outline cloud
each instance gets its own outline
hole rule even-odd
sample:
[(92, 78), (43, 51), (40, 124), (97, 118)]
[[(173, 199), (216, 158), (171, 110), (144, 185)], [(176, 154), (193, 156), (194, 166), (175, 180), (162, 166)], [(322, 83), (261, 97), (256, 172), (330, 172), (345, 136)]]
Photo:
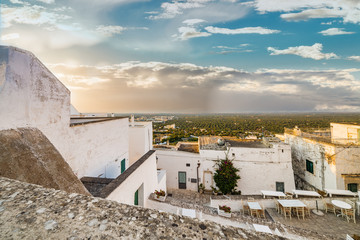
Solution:
[(3, 41), (5, 41), (17, 39), (21, 36), (17, 33), (9, 33), (11, 34), (6, 34), (1, 37), (2, 42)]
[(354, 34), (356, 32), (349, 32), (343, 31), (343, 28), (329, 28), (329, 29), (321, 31), (319, 33), (325, 36), (342, 35), (350, 34)]
[(302, 46), (290, 47), (286, 49), (282, 50), (278, 50), (278, 49), (272, 47), (268, 47), (267, 50), (272, 53), (269, 54), (272, 55), (282, 55), (291, 54), (300, 56), (304, 58), (310, 58), (315, 60), (328, 59), (335, 59), (339, 57), (334, 53), (321, 53), (323, 46), (321, 43), (315, 43), (314, 45), (310, 46)]
[(348, 59), (351, 60), (360, 61), (360, 56), (349, 56)]
[(217, 49), (221, 50), (219, 51), (212, 52), (210, 53), (225, 55), (234, 53), (238, 53), (251, 52), (254, 50), (248, 49), (245, 48), (251, 45), (246, 43), (245, 44), (241, 44), (235, 47), (223, 46), (215, 46), (212, 48)]
[(353, 112), (356, 111), (360, 111), (360, 106), (344, 105), (334, 105), (330, 106), (327, 104), (319, 104), (321, 105), (316, 105), (315, 108), (316, 111), (323, 111), (340, 112), (345, 112), (349, 111)]
[(205, 20), (201, 19), (186, 19), (188, 20), (184, 20), (183, 23), (188, 25), (191, 26), (204, 22), (206, 22)]
[(178, 35), (174, 35), (174, 37), (176, 37), (182, 40), (187, 40), (191, 38), (204, 37), (210, 36), (211, 34), (206, 32), (202, 32), (193, 27), (179, 27), (178, 30), (180, 34)]
[(55, 3), (55, 0), (37, 0), (38, 2), (47, 3), (45, 4), (50, 4)]
[[(292, 111), (297, 110), (306, 111), (319, 110), (321, 106), (332, 106), (344, 111), (356, 110), (360, 105), (360, 81), (354, 77), (353, 73), (360, 72), (360, 69), (326, 70), (263, 69), (252, 72), (227, 67), (215, 66), (206, 67), (188, 63), (173, 64), (160, 62), (126, 62), (118, 64), (99, 66), (54, 64), (48, 66), (63, 83), (74, 91), (74, 95), (83, 97), (83, 106), (91, 110), (132, 112), (139, 111), (166, 111), (170, 112), (195, 111), (203, 112), (254, 111)], [(95, 105), (100, 107), (94, 110)], [(86, 79), (91, 79), (88, 83)]]
[(235, 29), (221, 28), (210, 26), (209, 26), (205, 28), (208, 32), (215, 34), (225, 34), (229, 35), (238, 34), (271, 34), (278, 33), (281, 31), (277, 30), (274, 30), (261, 27), (248, 27)]
[(96, 31), (104, 35), (109, 37), (114, 35), (116, 34), (120, 34), (127, 28), (125, 28), (121, 26), (113, 26), (111, 25), (107, 26), (101, 25), (96, 28)]
[(308, 0), (297, 1), (279, 0), (272, 1), (264, 0), (256, 0), (253, 4), (256, 10), (261, 13), (274, 12), (286, 12), (281, 15), (282, 18), (289, 21), (293, 20), (294, 21), (305, 20), (315, 18), (342, 18), (345, 23), (360, 23), (360, 1), (344, 0), (316, 0), (318, 1)]
[(1, 5), (2, 27), (6, 28), (11, 26), (14, 24), (18, 24), (39, 25), (37, 26), (43, 25), (57, 27), (59, 23), (65, 20), (71, 19), (71, 16), (67, 15), (49, 11), (43, 7), (37, 5), (29, 6), (13, 7), (9, 7), (5, 5)]
[(181, 2), (177, 1), (169, 2), (165, 2), (161, 4), (161, 9), (162, 7), (163, 12), (157, 15), (151, 15), (150, 18), (155, 20), (158, 19), (169, 19), (173, 18), (178, 15), (183, 14), (183, 10), (189, 9), (205, 7), (205, 3), (212, 1), (210, 0), (186, 0), (188, 1)]

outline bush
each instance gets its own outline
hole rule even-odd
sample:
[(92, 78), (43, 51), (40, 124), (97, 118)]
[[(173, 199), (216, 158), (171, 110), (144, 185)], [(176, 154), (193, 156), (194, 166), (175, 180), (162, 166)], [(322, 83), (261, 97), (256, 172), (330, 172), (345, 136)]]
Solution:
[(159, 198), (161, 196), (165, 196), (165, 191), (164, 190), (160, 190), (160, 191), (155, 190), (156, 197)]
[(225, 205), (221, 206), (219, 206), (219, 209), (222, 210), (227, 213), (231, 213), (231, 208)]
[(214, 176), (214, 180), (217, 186), (223, 194), (226, 194), (234, 192), (234, 191), (237, 186), (237, 180), (241, 177), (236, 173), (240, 170), (236, 168), (235, 168), (232, 161), (228, 159), (227, 153), (226, 155), (226, 159), (217, 161)]

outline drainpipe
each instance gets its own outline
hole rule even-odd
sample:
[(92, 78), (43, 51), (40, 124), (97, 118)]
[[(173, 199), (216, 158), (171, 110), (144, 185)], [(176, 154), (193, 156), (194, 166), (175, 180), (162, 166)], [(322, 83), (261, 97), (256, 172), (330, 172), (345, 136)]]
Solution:
[(200, 164), (198, 161), (197, 168), (197, 190), (199, 193), (199, 170)]

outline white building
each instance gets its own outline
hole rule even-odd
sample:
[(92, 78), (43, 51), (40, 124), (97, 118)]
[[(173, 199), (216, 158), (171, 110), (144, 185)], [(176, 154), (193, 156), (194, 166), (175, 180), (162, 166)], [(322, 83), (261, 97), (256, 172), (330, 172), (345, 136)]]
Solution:
[(317, 189), (321, 190), (328, 189), (336, 189), (356, 191), (360, 190), (360, 125), (330, 123), (331, 128), (327, 132), (321, 131), (316, 131), (306, 132), (302, 131), (298, 128), (292, 129), (285, 129), (285, 142), (291, 145), (295, 177), (297, 186), (306, 189)]
[(216, 160), (225, 159), (226, 154), (228, 154), (229, 159), (233, 159), (234, 166), (240, 170), (238, 174), (242, 177), (238, 182), (237, 190), (241, 191), (243, 195), (253, 195), (261, 194), (259, 190), (269, 190), (290, 191), (295, 189), (294, 178), (292, 167), (290, 146), (286, 144), (279, 142), (249, 141), (230, 139), (224, 139), (217, 137), (199, 137), (199, 153), (193, 153), (170, 150), (157, 150), (158, 162), (158, 168), (167, 170), (167, 185), (168, 189), (184, 188), (195, 191), (197, 190), (197, 179), (204, 184), (206, 190), (211, 190), (211, 186), (215, 187), (213, 176), (215, 169)]
[[(129, 127), (129, 118), (85, 117), (71, 118), (71, 113), (78, 114), (70, 106), (70, 91), (32, 54), (19, 48), (0, 46), (0, 130), (23, 128), (37, 128), (46, 136), (59, 152), (79, 179), (84, 177), (96, 179), (103, 178), (112, 180), (107, 187), (106, 197), (121, 202), (131, 204), (135, 203), (146, 206), (146, 200), (150, 193), (158, 188), (158, 178), (155, 153), (151, 150), (152, 130), (151, 123), (145, 126), (142, 133), (135, 131), (135, 126)], [(131, 141), (132, 147), (128, 146)], [(142, 160), (137, 163), (136, 159)]]

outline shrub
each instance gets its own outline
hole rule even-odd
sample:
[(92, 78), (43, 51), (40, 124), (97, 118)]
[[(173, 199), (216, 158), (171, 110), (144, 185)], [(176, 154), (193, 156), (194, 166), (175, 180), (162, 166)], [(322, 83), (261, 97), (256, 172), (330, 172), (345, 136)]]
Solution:
[(160, 190), (160, 191), (155, 190), (156, 197), (159, 198), (161, 196), (165, 196), (165, 191), (164, 190)]
[(225, 205), (221, 206), (219, 206), (219, 209), (222, 210), (227, 213), (231, 213), (231, 208)]
[(230, 161), (226, 153), (226, 158), (223, 160), (219, 160), (216, 162), (216, 166), (214, 176), (214, 180), (217, 186), (223, 194), (227, 194), (233, 192), (237, 186), (237, 180), (241, 177), (236, 173), (240, 170), (236, 168), (235, 168), (231, 159)]

